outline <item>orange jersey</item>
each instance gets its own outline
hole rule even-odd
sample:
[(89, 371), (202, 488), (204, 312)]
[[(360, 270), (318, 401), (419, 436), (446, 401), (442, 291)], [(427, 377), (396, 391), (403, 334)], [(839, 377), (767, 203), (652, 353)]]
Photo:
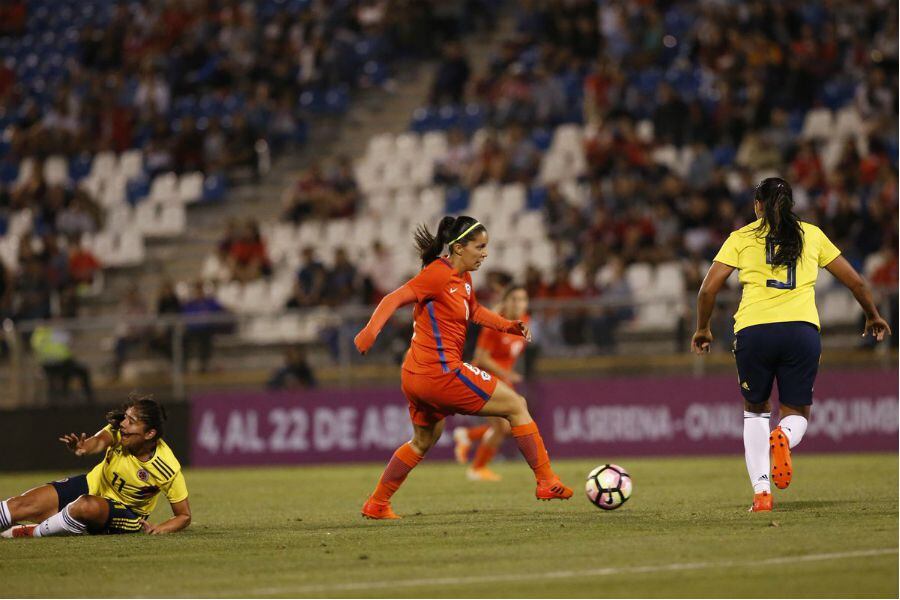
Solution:
[[(476, 347), (486, 351), (494, 362), (507, 371), (511, 371), (525, 346), (525, 339), (520, 335), (507, 333), (488, 328), (482, 328), (477, 340)], [(510, 382), (498, 374), (494, 374), (506, 383)], [(529, 317), (527, 316), (522, 319), (525, 323), (529, 323)]]
[(469, 273), (459, 274), (445, 258), (441, 257), (429, 264), (406, 284), (415, 292), (417, 302), (413, 312), (414, 330), (410, 349), (401, 368), (412, 373), (432, 375), (451, 372), (462, 367), (462, 353), (468, 322), (478, 306)]

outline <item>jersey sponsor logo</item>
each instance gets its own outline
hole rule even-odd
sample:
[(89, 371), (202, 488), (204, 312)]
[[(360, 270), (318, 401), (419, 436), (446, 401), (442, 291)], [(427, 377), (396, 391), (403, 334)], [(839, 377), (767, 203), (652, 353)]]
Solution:
[(149, 477), (149, 472), (142, 468), (137, 471), (137, 475), (138, 479), (145, 482), (148, 481)]
[(456, 292), (458, 289), (459, 288), (451, 287), (449, 290), (451, 294)]

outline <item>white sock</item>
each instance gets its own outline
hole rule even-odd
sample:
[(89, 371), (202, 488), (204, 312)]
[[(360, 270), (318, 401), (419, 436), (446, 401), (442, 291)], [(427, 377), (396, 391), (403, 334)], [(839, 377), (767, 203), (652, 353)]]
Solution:
[(789, 442), (789, 447), (793, 448), (799, 444), (803, 437), (808, 427), (808, 421), (805, 417), (798, 415), (788, 415), (780, 420), (779, 426), (788, 438)]
[(63, 510), (48, 518), (38, 525), (34, 532), (34, 537), (40, 537), (62, 535), (76, 535), (85, 534), (87, 529), (86, 525), (71, 517), (69, 513), (69, 504)]
[(770, 451), (769, 444), (769, 423), (770, 413), (753, 413), (744, 411), (743, 437), (745, 450), (745, 459), (750, 480), (755, 493), (767, 492), (771, 493), (769, 455)]
[(0, 531), (3, 531), (9, 528), (13, 525), (11, 514), (9, 510), (7, 501), (0, 501)]

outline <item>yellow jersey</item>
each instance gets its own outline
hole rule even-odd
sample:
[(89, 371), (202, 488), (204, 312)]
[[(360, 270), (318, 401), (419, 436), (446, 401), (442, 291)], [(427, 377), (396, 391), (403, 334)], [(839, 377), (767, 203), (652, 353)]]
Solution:
[(788, 265), (775, 267), (771, 262), (776, 250), (774, 243), (754, 230), (762, 223), (760, 219), (736, 231), (732, 232), (715, 257), (714, 261), (739, 269), (739, 280), (743, 288), (741, 301), (735, 316), (734, 333), (749, 326), (768, 323), (799, 321), (812, 323), (819, 329), (820, 325), (815, 299), (815, 286), (819, 268), (826, 266), (840, 255), (840, 251), (819, 228), (809, 223), (801, 222), (803, 234), (803, 247), (799, 260)]
[(103, 429), (113, 436), (113, 444), (107, 449), (105, 458), (87, 474), (89, 494), (104, 497), (124, 504), (140, 515), (147, 516), (155, 509), (159, 493), (163, 492), (171, 504), (185, 500), (188, 496), (188, 492), (180, 464), (169, 447), (163, 439), (159, 439), (153, 456), (148, 461), (141, 461), (122, 447), (120, 432), (109, 425)]

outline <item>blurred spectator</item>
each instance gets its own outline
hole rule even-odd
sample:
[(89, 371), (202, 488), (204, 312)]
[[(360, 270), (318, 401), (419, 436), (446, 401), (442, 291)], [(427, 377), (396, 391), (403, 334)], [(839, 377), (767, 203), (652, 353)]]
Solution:
[(430, 104), (434, 106), (446, 103), (461, 104), (464, 98), (465, 88), (470, 76), (470, 70), (469, 63), (465, 55), (461, 42), (456, 39), (445, 44), (441, 61), (438, 66), (432, 87), (429, 99)]
[(393, 254), (379, 239), (374, 242), (371, 251), (366, 253), (360, 268), (360, 272), (365, 278), (365, 285), (367, 286), (366, 303), (375, 306), (386, 295), (395, 289), (399, 283), (399, 278)]
[[(174, 284), (171, 279), (165, 279), (161, 284), (156, 303), (156, 316), (180, 315), (182, 311), (181, 302), (176, 292)], [(171, 361), (173, 357), (172, 339), (174, 334), (172, 325), (157, 325), (153, 333), (151, 341), (151, 347)]]
[(338, 306), (349, 303), (361, 302), (361, 295), (362, 289), (360, 277), (356, 268), (350, 261), (345, 249), (340, 247), (335, 250), (334, 263), (332, 268), (328, 270), (326, 279), (323, 299), (324, 303), (330, 306)]
[(126, 292), (120, 303), (118, 311), (121, 320), (116, 327), (114, 352), (113, 375), (115, 379), (121, 378), (121, 371), (130, 350), (135, 347), (145, 345), (150, 339), (151, 330), (149, 326), (136, 324), (131, 321), (146, 319), (150, 314), (137, 285), (132, 284)]
[(90, 374), (87, 368), (74, 358), (71, 346), (71, 334), (52, 323), (37, 326), (31, 335), (30, 344), (37, 361), (44, 371), (48, 382), (48, 390), (51, 404), (55, 403), (61, 397), (68, 398), (70, 381), (73, 377), (79, 379), (83, 396), (91, 403), (94, 399)]
[(271, 390), (283, 389), (296, 386), (301, 386), (305, 388), (313, 388), (317, 386), (317, 381), (314, 373), (308, 362), (305, 350), (302, 346), (292, 346), (285, 351), (284, 358), (284, 365), (276, 370), (270, 377), (267, 383), (267, 388)]
[(181, 314), (191, 320), (185, 326), (183, 346), (183, 369), (188, 370), (191, 358), (195, 356), (199, 362), (199, 371), (203, 373), (207, 372), (212, 354), (212, 347), (214, 335), (223, 329), (221, 324), (213, 322), (204, 322), (202, 318), (224, 313), (225, 309), (218, 302), (213, 295), (206, 293), (204, 281), (196, 281), (193, 287), (191, 299), (184, 303), (181, 308)]
[(69, 253), (68, 262), (68, 268), (71, 279), (76, 286), (90, 286), (101, 267), (101, 264), (91, 251), (78, 241), (73, 240)]
[(436, 183), (451, 186), (459, 185), (472, 165), (475, 153), (464, 132), (458, 128), (453, 128), (448, 133), (448, 148), (446, 153), (436, 161), (434, 178)]
[(617, 330), (621, 324), (633, 318), (634, 314), (634, 298), (625, 276), (625, 268), (624, 261), (620, 258), (614, 257), (601, 269), (596, 273), (596, 288), (604, 302), (609, 302), (612, 306), (606, 306), (593, 318), (591, 323), (594, 343), (602, 351), (612, 350), (615, 346)]
[(267, 254), (266, 248), (261, 236), (258, 223), (254, 219), (249, 219), (238, 227), (236, 237), (227, 244), (227, 263), (233, 278), (243, 283), (271, 274), (271, 267)]
[(301, 250), (302, 262), (297, 274), (297, 278), (292, 296), (287, 303), (287, 308), (301, 308), (319, 305), (324, 301), (327, 277), (327, 273), (323, 264), (316, 259), (314, 247), (307, 246)]

